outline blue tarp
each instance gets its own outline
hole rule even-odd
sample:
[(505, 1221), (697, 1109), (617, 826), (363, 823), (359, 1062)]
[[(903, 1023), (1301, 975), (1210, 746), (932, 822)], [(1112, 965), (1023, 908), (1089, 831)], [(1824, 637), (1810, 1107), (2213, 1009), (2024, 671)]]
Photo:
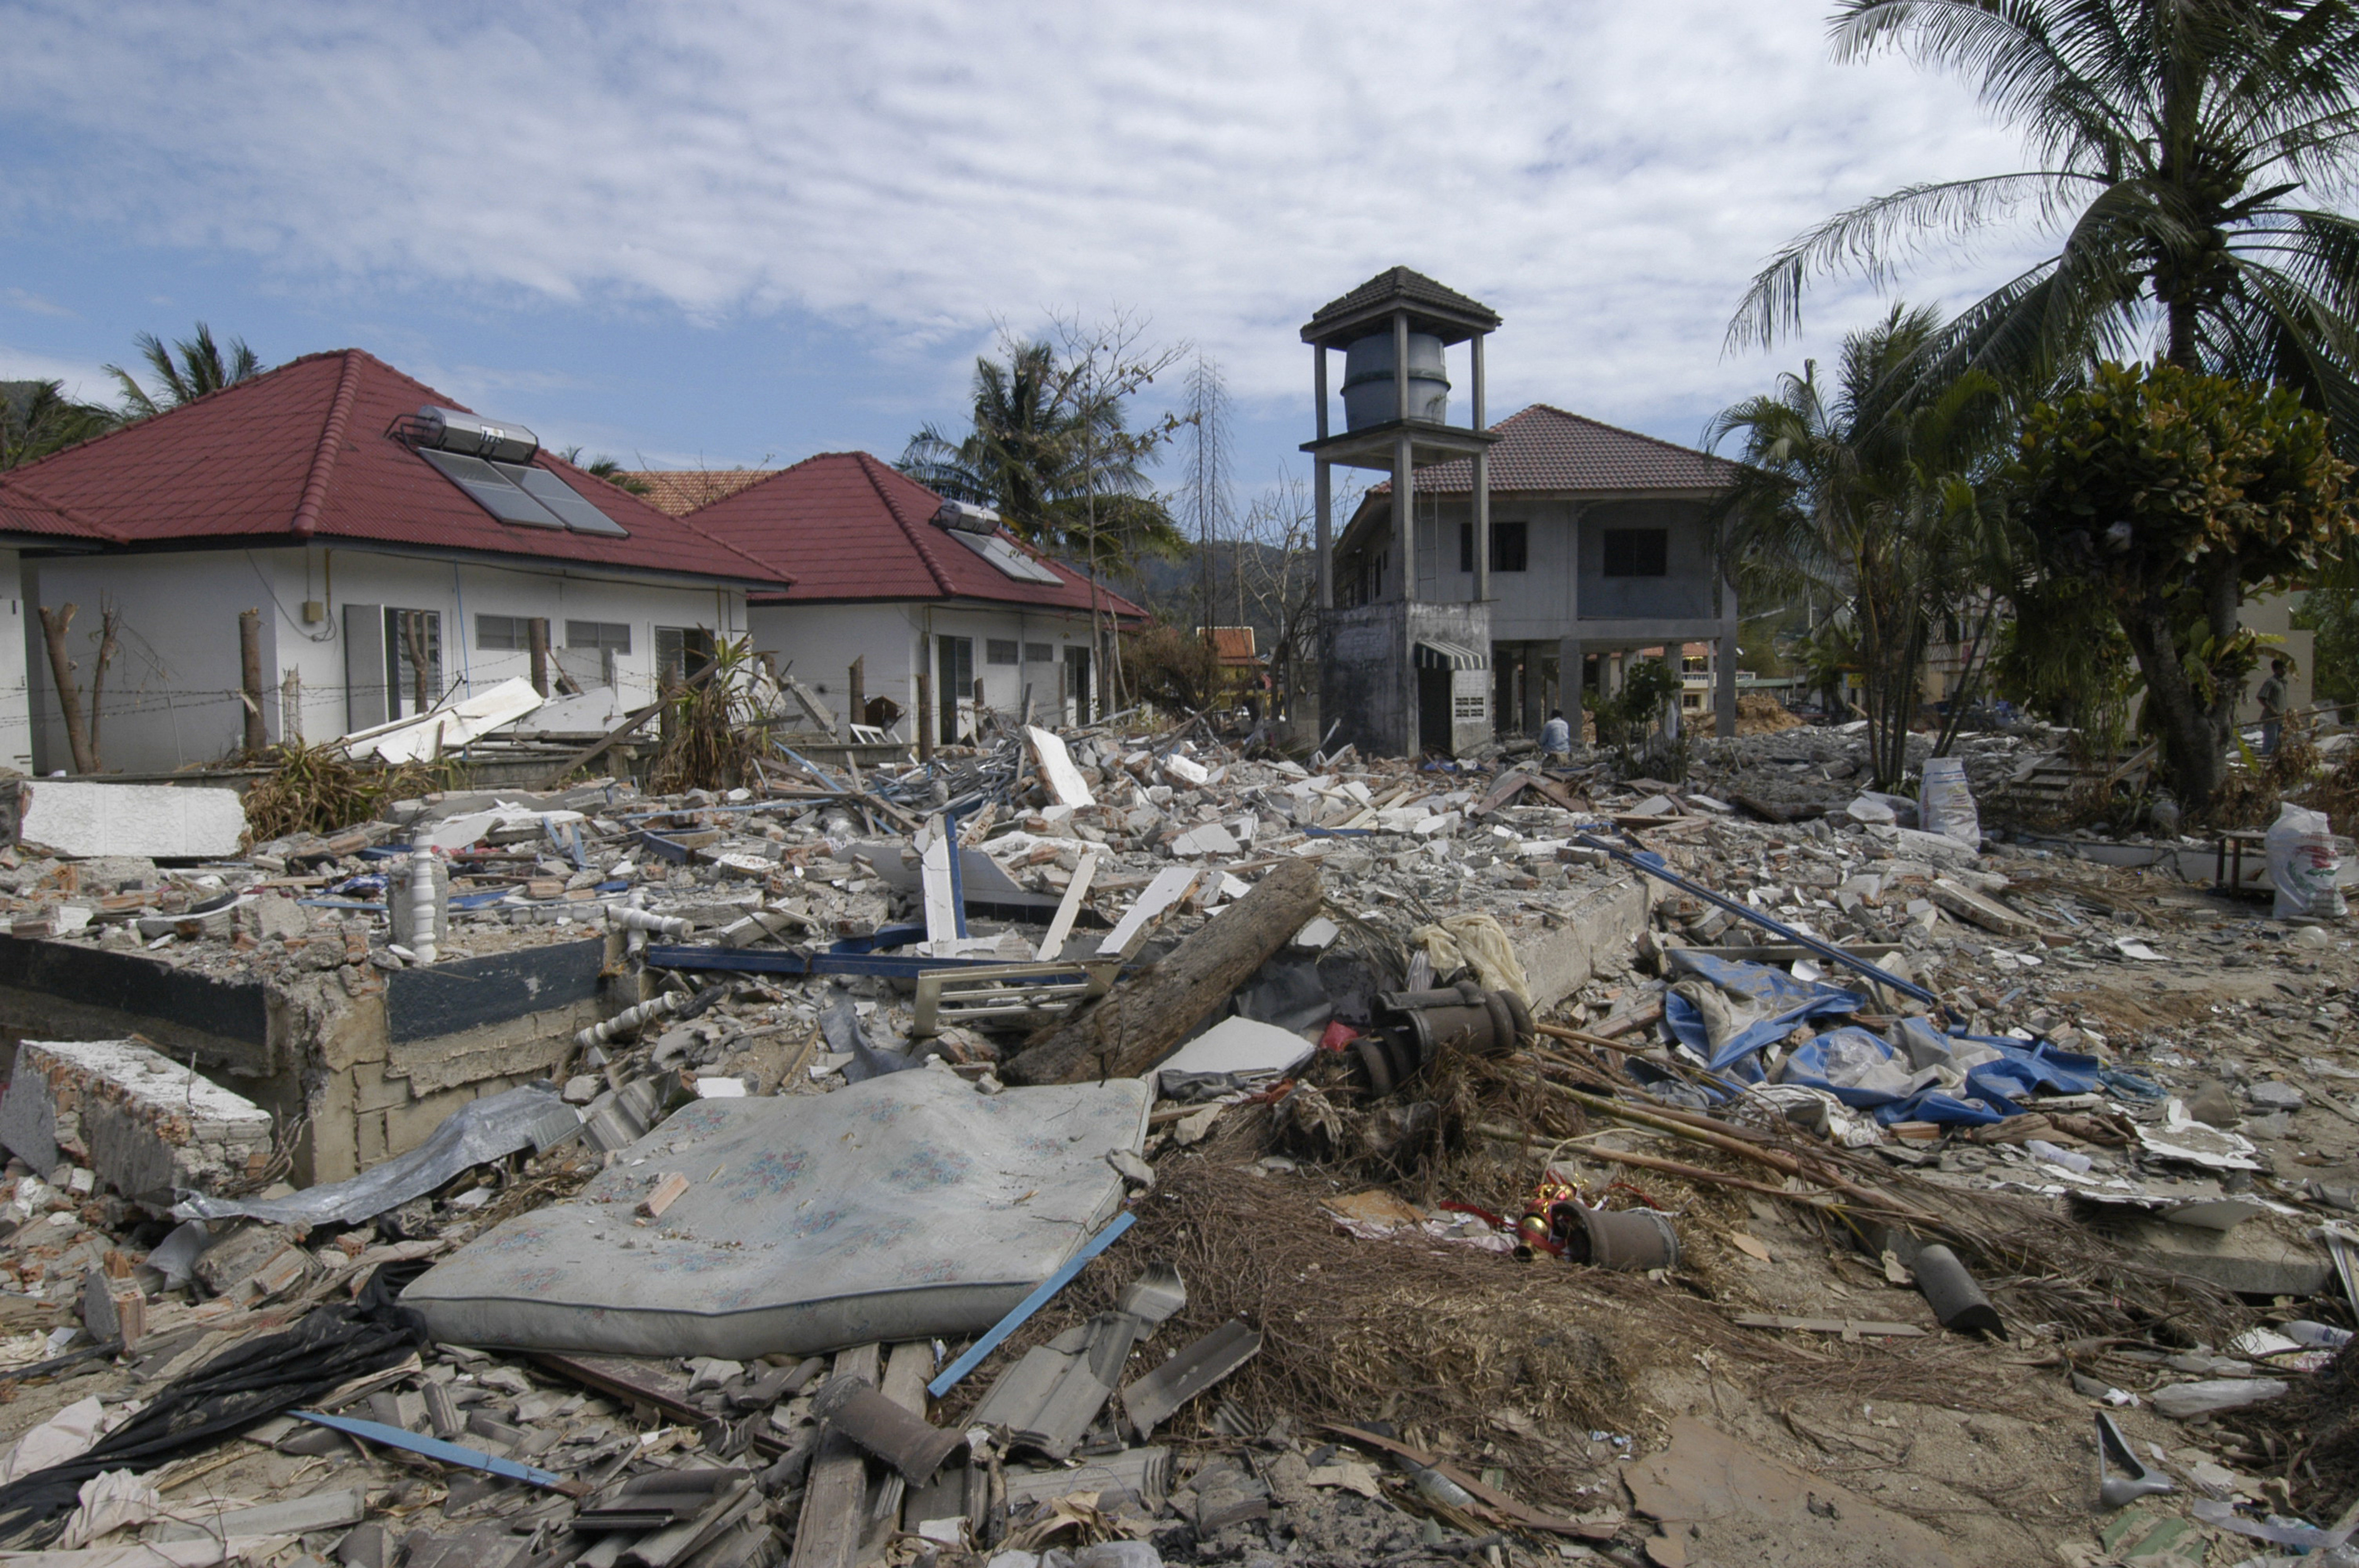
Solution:
[(1724, 1043), (1716, 1053), (1711, 1048), (1702, 1014), (1693, 1003), (1673, 992), (1665, 997), (1665, 1019), (1681, 1043), (1706, 1059), (1709, 1068), (1747, 1081), (1760, 1081), (1760, 1070), (1752, 1058), (1763, 1048), (1786, 1039), (1799, 1024), (1815, 1017), (1852, 1015), (1866, 1004), (1862, 995), (1821, 983), (1802, 981), (1776, 968), (1674, 949), (1671, 959), (1678, 969), (1710, 982), (1723, 992), (1769, 1014)]
[[(1897, 1021), (1887, 1037), (1854, 1023), (1829, 1030), (1793, 1050), (1783, 1065), (1780, 1082), (1828, 1091), (1847, 1106), (1870, 1111), (1884, 1124), (1906, 1120), (1985, 1124), (2023, 1113), (2021, 1100), (2039, 1092), (2079, 1095), (2111, 1087), (2111, 1076), (2094, 1056), (2058, 1050), (2044, 1041), (1941, 1033), (1929, 1020), (1912, 1017)], [(1809, 1019), (1854, 1015), (1864, 1005), (1863, 997), (1823, 983), (1802, 981), (1777, 968), (1673, 950), (1676, 968), (1712, 984), (1734, 1000), (1770, 1013), (1712, 1051), (1701, 1009), (1676, 993), (1666, 996), (1664, 1016), (1677, 1037), (1724, 1076), (1748, 1082), (1764, 1081), (1757, 1055), (1767, 1046), (1784, 1041)], [(1907, 1092), (1905, 1082), (1968, 1044), (1996, 1054), (1964, 1069), (1963, 1098), (1935, 1084)], [(1862, 1065), (1884, 1084), (1860, 1082)]]

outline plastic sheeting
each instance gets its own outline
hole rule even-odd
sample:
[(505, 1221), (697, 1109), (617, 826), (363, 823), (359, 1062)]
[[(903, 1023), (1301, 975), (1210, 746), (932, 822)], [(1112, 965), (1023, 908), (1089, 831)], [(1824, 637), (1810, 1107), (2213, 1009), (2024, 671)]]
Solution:
[(311, 1188), (280, 1199), (224, 1200), (196, 1194), (175, 1206), (173, 1216), (183, 1220), (249, 1217), (276, 1223), (317, 1226), (354, 1223), (374, 1217), (439, 1188), (467, 1169), (527, 1147), (544, 1151), (580, 1130), (580, 1115), (553, 1091), (526, 1086), (473, 1101), (450, 1116), (417, 1148), (346, 1182)]
[[(1016, 1088), (985, 1097), (946, 1070), (889, 1073), (830, 1094), (697, 1101), (624, 1152), (577, 1197), (507, 1220), (439, 1264), (403, 1295), (443, 1342), (662, 1357), (707, 1355), (740, 1360), (772, 1353), (803, 1355), (864, 1342), (967, 1336), (987, 1329), (1076, 1252), (1121, 1206), (1125, 1187), (1106, 1154), (1141, 1150), (1151, 1097), (1141, 1080)], [(634, 1225), (634, 1208), (658, 1175), (684, 1174), (690, 1185), (655, 1225)]]
[(1856, 1024), (1843, 1024), (1797, 1044), (1772, 1075), (1765, 1073), (1759, 1054), (1789, 1039), (1813, 1019), (1854, 1015), (1864, 1006), (1864, 998), (1821, 982), (1803, 981), (1778, 968), (1673, 949), (1671, 964), (1686, 975), (1666, 998), (1665, 1016), (1676, 1037), (1720, 1075), (1745, 1083), (1775, 1082), (1829, 1092), (1848, 1107), (1871, 1112), (1878, 1121), (1995, 1122), (2022, 1112), (2020, 1101), (2038, 1092), (2071, 1094), (2095, 1092), (2109, 1083), (2096, 1057), (2060, 1051), (2044, 1042), (1944, 1033), (1925, 1017), (1902, 1018), (1886, 1036)]

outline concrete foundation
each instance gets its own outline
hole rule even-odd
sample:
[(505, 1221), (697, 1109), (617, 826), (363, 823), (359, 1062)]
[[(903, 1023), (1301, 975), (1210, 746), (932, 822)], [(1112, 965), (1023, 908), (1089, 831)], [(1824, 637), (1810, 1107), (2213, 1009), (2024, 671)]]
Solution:
[(1536, 1012), (1550, 1008), (1591, 979), (1622, 974), (1631, 963), (1636, 940), (1647, 925), (1650, 904), (1649, 883), (1634, 876), (1628, 880), (1585, 887), (1577, 885), (1562, 893), (1545, 895), (1551, 906), (1544, 915), (1523, 911), (1520, 919), (1505, 922), (1510, 941), (1524, 968)]
[(279, 978), (210, 976), (133, 954), (59, 942), (0, 938), (0, 1055), (35, 1040), (121, 1041), (135, 1034), (176, 1064), (191, 1065), (203, 1078), (229, 1087), (280, 1119), (306, 1119), (290, 1177), (299, 1186), (337, 1181), (416, 1146), (462, 1104), (554, 1073), (576, 1033), (638, 998), (610, 993), (608, 937), (599, 936), (385, 973), (364, 966), (365, 953), (321, 953), (321, 968), (290, 969)]
[(2152, 1219), (2131, 1220), (2113, 1231), (2110, 1237), (2144, 1262), (2178, 1273), (2206, 1280), (2244, 1296), (2308, 1296), (2322, 1289), (2332, 1277), (2332, 1264), (2323, 1250), (2263, 1217), (2247, 1220), (2224, 1232)]
[(270, 1160), (274, 1122), (268, 1112), (135, 1040), (20, 1043), (5, 1097), (0, 1099), (0, 1143), (46, 1176), (65, 1154), (92, 1168), (101, 1181), (125, 1196), (161, 1206), (181, 1190), (217, 1191), (224, 1183), (259, 1173)]

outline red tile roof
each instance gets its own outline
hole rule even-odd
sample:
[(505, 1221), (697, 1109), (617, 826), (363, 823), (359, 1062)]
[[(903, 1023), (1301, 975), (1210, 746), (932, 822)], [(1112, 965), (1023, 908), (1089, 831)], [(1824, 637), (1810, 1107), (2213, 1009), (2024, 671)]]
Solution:
[(1199, 628), (1200, 633), (1208, 633), (1219, 662), (1224, 665), (1257, 665), (1261, 661), (1256, 652), (1256, 628), (1248, 625)]
[(360, 350), (314, 354), (11, 471), (8, 485), (98, 529), (102, 537), (134, 546), (238, 539), (267, 544), (299, 542), (307, 536), (581, 562), (636, 572), (778, 585), (792, 573), (744, 554), (691, 523), (672, 516), (544, 451), (534, 462), (559, 475), (630, 534), (625, 539), (516, 526), (497, 522), (388, 430), (423, 405), (463, 406)]
[(670, 515), (682, 516), (752, 485), (777, 470), (769, 469), (731, 470), (621, 470), (616, 477), (646, 486), (639, 493), (642, 500)]
[[(775, 599), (787, 603), (864, 600), (970, 600), (1084, 611), (1093, 608), (1089, 580), (1061, 563), (1028, 552), (1061, 579), (1058, 586), (1014, 580), (931, 523), (941, 498), (865, 452), (818, 454), (695, 512), (693, 523), (751, 556), (792, 570), (793, 588)], [(1102, 587), (1096, 601), (1123, 619), (1146, 619), (1143, 609)]]
[(19, 535), (104, 541), (114, 537), (107, 529), (70, 508), (60, 507), (21, 481), (18, 471), (0, 474), (0, 535)]
[[(1734, 461), (1539, 404), (1530, 406), (1491, 427), (1502, 437), (1488, 454), (1488, 486), (1491, 492), (1693, 490), (1716, 492), (1733, 482), (1741, 468)], [(1421, 494), (1472, 492), (1472, 461), (1461, 460), (1418, 470), (1415, 486)], [(1372, 493), (1388, 493), (1388, 481), (1375, 486)]]

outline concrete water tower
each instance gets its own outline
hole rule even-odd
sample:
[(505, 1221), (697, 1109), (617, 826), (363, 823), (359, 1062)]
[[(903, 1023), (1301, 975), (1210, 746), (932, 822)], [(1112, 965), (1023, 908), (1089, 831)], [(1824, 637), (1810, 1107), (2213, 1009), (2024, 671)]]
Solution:
[[(1488, 449), (1497, 438), (1484, 428), (1484, 339), (1501, 321), (1489, 308), (1406, 267), (1394, 267), (1321, 308), (1299, 333), (1314, 351), (1316, 438), (1301, 447), (1315, 461), (1317, 590), (1321, 614), (1321, 726), (1343, 722), (1334, 745), (1350, 739), (1364, 752), (1406, 755), (1434, 749), (1455, 755), (1490, 738)], [(1440, 549), (1419, 534), (1416, 470), (1462, 460), (1473, 467), (1472, 598), (1450, 602), (1435, 599), (1440, 582), (1419, 582), (1419, 548)], [(1369, 582), (1355, 584), (1354, 602), (1339, 608), (1335, 590), (1332, 471), (1337, 464), (1390, 475), (1389, 545)], [(1467, 344), (1468, 423), (1450, 424), (1447, 350)], [(1331, 430), (1330, 354), (1344, 354), (1343, 432)]]

